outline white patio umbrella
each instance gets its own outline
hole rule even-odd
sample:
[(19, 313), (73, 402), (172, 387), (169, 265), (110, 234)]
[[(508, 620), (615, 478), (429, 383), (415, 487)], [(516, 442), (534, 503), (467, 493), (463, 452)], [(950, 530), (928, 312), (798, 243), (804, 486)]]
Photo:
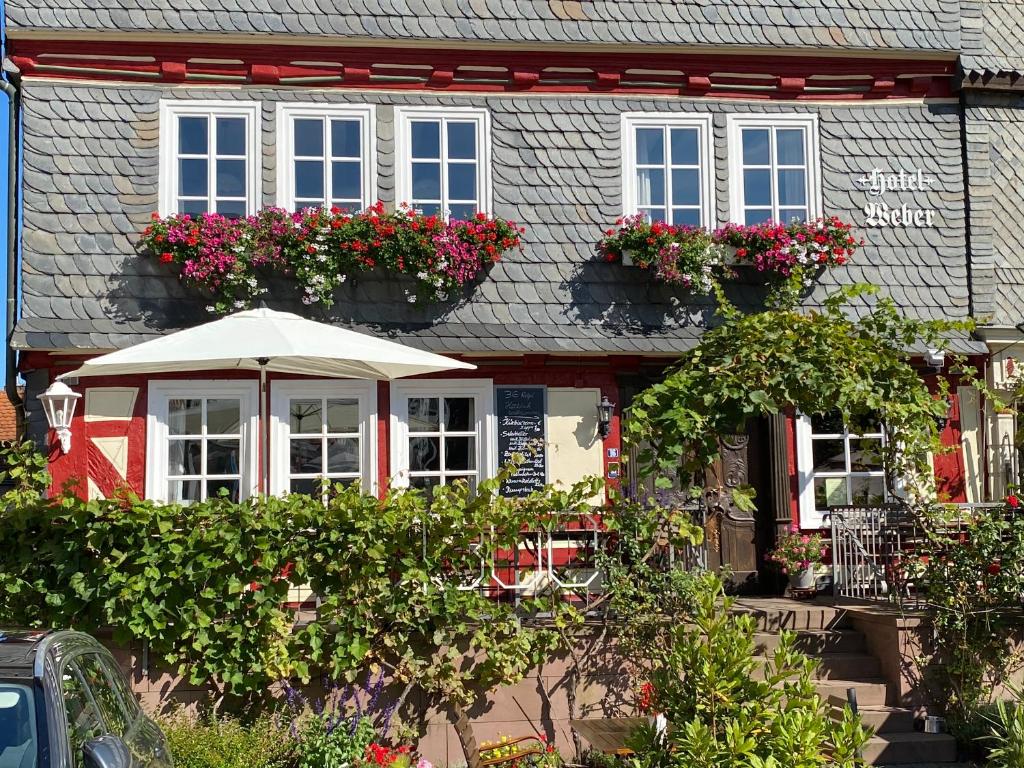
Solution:
[(294, 314), (261, 308), (236, 313), (221, 319), (165, 336), (95, 358), (61, 377), (84, 377), (233, 369), (259, 371), (261, 428), (264, 439), (262, 470), (263, 490), (267, 489), (267, 446), (269, 442), (266, 396), (266, 374), (272, 372), (328, 377), (387, 380), (457, 369), (476, 369), (474, 365), (357, 332), (309, 320)]

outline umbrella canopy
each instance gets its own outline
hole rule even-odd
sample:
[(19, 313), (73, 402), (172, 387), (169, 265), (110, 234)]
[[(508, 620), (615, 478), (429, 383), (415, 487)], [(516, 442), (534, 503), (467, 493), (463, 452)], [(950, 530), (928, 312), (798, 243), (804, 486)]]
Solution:
[(224, 318), (91, 359), (65, 377), (109, 376), (169, 372), (235, 369), (317, 376), (385, 380), (456, 369), (475, 369), (474, 365), (357, 332), (305, 319), (294, 314), (261, 308), (236, 313)]

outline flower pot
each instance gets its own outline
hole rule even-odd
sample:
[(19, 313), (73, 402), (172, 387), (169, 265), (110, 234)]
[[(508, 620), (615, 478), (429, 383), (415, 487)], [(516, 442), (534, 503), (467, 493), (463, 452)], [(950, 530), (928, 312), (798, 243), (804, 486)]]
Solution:
[(789, 580), (791, 588), (804, 590), (809, 589), (813, 589), (816, 585), (816, 578), (813, 569), (809, 568), (798, 573), (789, 573)]
[(626, 249), (622, 251), (622, 266), (635, 266), (634, 257), (634, 253), (631, 249)]

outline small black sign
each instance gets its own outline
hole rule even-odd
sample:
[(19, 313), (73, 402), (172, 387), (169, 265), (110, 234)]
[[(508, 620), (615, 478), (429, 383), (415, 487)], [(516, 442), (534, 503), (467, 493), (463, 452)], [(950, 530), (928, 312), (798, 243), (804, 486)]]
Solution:
[(495, 388), (498, 437), (498, 459), (500, 467), (508, 464), (516, 453), (524, 455), (526, 459), (517, 472), (502, 484), (501, 495), (508, 497), (525, 497), (535, 490), (541, 489), (546, 483), (546, 462), (545, 431), (546, 390), (541, 386), (503, 387)]

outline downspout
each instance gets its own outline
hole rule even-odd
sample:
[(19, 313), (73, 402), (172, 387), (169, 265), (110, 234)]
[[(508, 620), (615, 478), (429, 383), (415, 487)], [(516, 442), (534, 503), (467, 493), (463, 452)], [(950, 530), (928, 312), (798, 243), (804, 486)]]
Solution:
[(5, 392), (15, 409), (18, 439), (24, 434), (25, 417), (23, 400), (17, 388), (17, 358), (11, 343), (17, 318), (18, 218), (19, 203), (18, 178), (20, 91), (16, 84), (19, 79), (19, 72), (5, 60), (3, 68), (7, 78), (0, 79), (0, 89), (7, 95), (9, 103), (8, 120), (8, 149), (7, 208), (6, 279), (6, 349)]

